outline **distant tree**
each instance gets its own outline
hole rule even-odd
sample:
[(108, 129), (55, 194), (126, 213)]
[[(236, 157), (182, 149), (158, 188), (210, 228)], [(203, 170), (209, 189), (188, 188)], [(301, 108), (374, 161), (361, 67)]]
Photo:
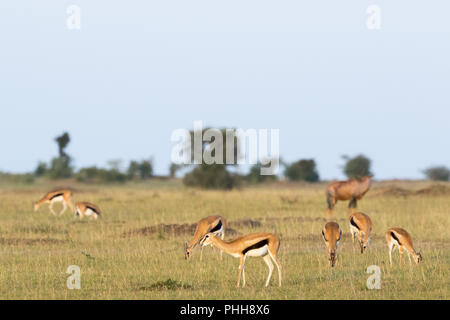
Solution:
[(435, 181), (449, 181), (450, 179), (450, 169), (444, 166), (433, 166), (435, 167), (430, 167), (424, 170), (423, 172), (427, 178), (427, 179)]
[(69, 155), (65, 153), (65, 149), (70, 142), (70, 135), (66, 132), (60, 136), (55, 138), (55, 140), (58, 144), (59, 156), (58, 158), (53, 158), (47, 173), (50, 178), (55, 179), (66, 178), (70, 178), (73, 173), (73, 169), (71, 165), (71, 159)]
[(345, 175), (349, 178), (360, 178), (364, 176), (368, 176), (372, 175), (371, 170), (371, 160), (362, 154), (352, 158), (345, 156), (342, 157), (346, 162), (343, 169)]
[(69, 157), (64, 151), (67, 146), (70, 142), (70, 137), (68, 133), (66, 132), (60, 136), (55, 138), (56, 143), (57, 141), (59, 152), (59, 156), (60, 158)]
[[(228, 171), (227, 166), (232, 166), (237, 165), (239, 153), (239, 144), (237, 134), (235, 130), (217, 129), (212, 129), (206, 128), (200, 132), (190, 131), (191, 141), (191, 159), (202, 158), (201, 164), (195, 164), (193, 170), (184, 176), (183, 183), (188, 186), (198, 187), (208, 189), (230, 189), (239, 185), (242, 179), (239, 175), (232, 174)], [(201, 135), (210, 141), (203, 141), (200, 149), (195, 151), (195, 146), (194, 139), (195, 135)], [(227, 152), (232, 153), (233, 157), (231, 163), (227, 164)], [(227, 138), (233, 140), (233, 150), (226, 149), (232, 147), (227, 143)], [(205, 158), (206, 154), (210, 159)], [(213, 163), (208, 163), (211, 159)]]
[(71, 159), (67, 157), (62, 157), (64, 158), (53, 158), (51, 162), (50, 168), (47, 173), (50, 178), (53, 179), (62, 179), (69, 178), (71, 177), (73, 173), (73, 169), (71, 165)]
[(36, 177), (40, 177), (45, 175), (47, 173), (48, 169), (48, 167), (46, 163), (44, 162), (39, 162), (34, 172), (34, 174)]
[(249, 172), (246, 177), (246, 180), (251, 183), (260, 183), (278, 180), (278, 176), (274, 175), (262, 175), (261, 172), (261, 168), (263, 167), (261, 163), (257, 163), (259, 164), (254, 165), (251, 167)]
[(151, 178), (153, 175), (153, 168), (152, 161), (150, 160), (144, 160), (140, 163), (139, 168), (139, 170), (140, 178), (144, 180), (145, 179)]
[(300, 160), (291, 164), (286, 166), (284, 174), (289, 180), (294, 181), (298, 181), (317, 182), (319, 179), (319, 175), (316, 168), (316, 162), (312, 159), (303, 159), (305, 160)]
[(127, 175), (129, 179), (142, 179), (142, 180), (150, 178), (153, 176), (153, 167), (152, 160), (144, 160), (140, 162), (136, 161), (131, 161), (127, 170)]

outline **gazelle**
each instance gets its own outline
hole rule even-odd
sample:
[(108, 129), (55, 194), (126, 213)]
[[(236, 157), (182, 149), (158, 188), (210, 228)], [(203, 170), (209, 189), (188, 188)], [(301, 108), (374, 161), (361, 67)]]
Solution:
[(240, 258), (239, 272), (238, 275), (237, 287), (240, 287), (241, 273), (243, 278), (243, 283), (242, 287), (245, 287), (246, 283), (245, 274), (245, 261), (248, 256), (263, 257), (263, 258), (269, 269), (269, 274), (265, 284), (265, 288), (269, 285), (273, 270), (274, 269), (272, 261), (274, 262), (277, 267), (279, 278), (279, 285), (281, 288), (281, 265), (277, 259), (277, 255), (280, 244), (280, 240), (276, 235), (269, 233), (254, 233), (240, 237), (230, 242), (226, 242), (211, 233), (207, 233), (201, 241), (202, 246), (211, 244), (234, 257)]
[[(197, 244), (199, 244), (203, 237), (208, 233), (212, 233), (217, 236), (218, 236), (223, 240), (225, 235), (226, 221), (223, 217), (219, 215), (209, 216), (205, 218), (200, 220), (197, 225), (193, 238), (189, 244), (186, 241), (185, 246), (185, 258), (189, 259), (192, 255), (193, 250)], [(201, 245), (200, 261), (202, 260), (203, 254), (203, 250), (205, 245)], [(222, 259), (223, 253), (221, 250), (220, 255), (220, 259)]]
[(369, 243), (372, 229), (372, 222), (369, 216), (365, 214), (360, 212), (356, 212), (349, 217), (350, 230), (352, 237), (352, 242), (355, 243), (355, 236), (357, 237), (360, 244), (361, 253), (363, 254)]
[(392, 265), (392, 253), (396, 246), (398, 247), (400, 255), (400, 264), (402, 261), (403, 249), (405, 249), (408, 255), (409, 261), (411, 265), (411, 255), (417, 264), (423, 260), (422, 256), (420, 252), (416, 252), (413, 246), (412, 239), (409, 233), (405, 230), (401, 228), (390, 228), (386, 234), (386, 238), (389, 250), (389, 257), (391, 267)]
[(327, 252), (327, 256), (331, 267), (335, 266), (337, 259), (337, 251), (338, 243), (340, 240), (342, 235), (342, 231), (339, 226), (336, 222), (328, 222), (322, 231), (322, 236), (324, 241), (326, 245)]
[(99, 207), (91, 203), (87, 202), (80, 202), (76, 203), (76, 213), (75, 215), (80, 217), (81, 220), (84, 216), (90, 217), (94, 217), (96, 219), (101, 216), (101, 212)]
[(350, 200), (348, 208), (351, 210), (357, 207), (357, 201), (361, 199), (369, 190), (371, 186), (371, 181), (374, 176), (367, 176), (359, 179), (351, 179), (347, 181), (338, 181), (334, 182), (327, 186), (326, 191), (326, 195), (328, 207), (327, 214), (331, 215), (335, 205), (338, 200)]
[(61, 202), (63, 204), (63, 208), (59, 214), (59, 215), (63, 214), (66, 210), (68, 205), (73, 212), (74, 208), (71, 199), (72, 194), (71, 190), (65, 189), (61, 189), (59, 190), (53, 191), (46, 194), (45, 194), (43, 198), (38, 201), (34, 204), (34, 211), (37, 211), (40, 207), (41, 205), (45, 204), (49, 204), (49, 208), (53, 215), (57, 215), (53, 209), (53, 205), (57, 202)]

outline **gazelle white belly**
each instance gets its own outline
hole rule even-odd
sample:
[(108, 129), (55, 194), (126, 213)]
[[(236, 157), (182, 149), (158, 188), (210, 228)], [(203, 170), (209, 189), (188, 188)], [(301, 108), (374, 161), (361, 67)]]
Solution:
[(255, 257), (264, 256), (268, 254), (268, 245), (264, 245), (263, 247), (256, 249), (250, 250), (245, 254), (248, 256), (253, 256)]
[(59, 196), (54, 198), (50, 201), (53, 202), (63, 202), (64, 200), (63, 196)]
[(92, 210), (88, 208), (88, 209), (85, 210), (85, 215), (88, 216), (97, 215), (95, 214), (97, 213)]

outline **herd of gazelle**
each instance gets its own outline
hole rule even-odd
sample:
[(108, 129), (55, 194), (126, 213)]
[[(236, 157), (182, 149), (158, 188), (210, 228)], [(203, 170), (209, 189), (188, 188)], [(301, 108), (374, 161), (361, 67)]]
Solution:
[[(189, 259), (192, 255), (193, 249), (199, 244), (201, 248), (200, 260), (202, 260), (204, 246), (211, 246), (220, 249), (220, 260), (224, 252), (240, 260), (237, 287), (239, 287), (242, 279), (242, 287), (246, 286), (245, 271), (246, 257), (262, 257), (270, 270), (264, 286), (269, 286), (274, 268), (273, 263), (277, 267), (278, 275), (278, 285), (281, 286), (282, 275), (281, 270), (281, 265), (277, 258), (277, 254), (280, 246), (280, 239), (272, 233), (254, 233), (245, 235), (229, 242), (224, 240), (227, 223), (225, 218), (219, 215), (213, 215), (200, 220), (197, 224), (193, 238), (189, 244), (185, 242), (185, 258)], [(352, 180), (334, 182), (327, 187), (326, 196), (328, 205), (327, 216), (331, 216), (333, 208), (338, 200), (350, 200), (349, 209), (355, 209), (358, 201), (367, 193), (370, 187), (372, 176)], [(81, 220), (85, 216), (92, 217), (96, 219), (101, 215), (99, 207), (89, 202), (77, 202), (74, 208), (71, 202), (72, 192), (66, 188), (47, 193), (44, 197), (35, 203), (34, 208), (36, 212), (42, 204), (48, 204), (51, 212), (56, 215), (53, 206), (55, 202), (60, 202), (64, 205), (59, 215), (63, 214), (69, 206)], [(400, 262), (402, 261), (403, 249), (407, 252), (410, 264), (412, 257), (417, 264), (422, 260), (421, 254), (414, 249), (411, 237), (407, 231), (401, 228), (390, 228), (386, 234), (386, 240), (388, 245), (390, 266), (392, 263), (392, 252), (397, 246), (400, 254)], [(360, 250), (363, 254), (370, 241), (372, 230), (372, 222), (369, 216), (360, 212), (354, 212), (349, 217), (349, 226), (353, 244), (357, 240), (360, 246)], [(337, 222), (328, 221), (322, 231), (322, 237), (326, 246), (327, 256), (330, 266), (335, 267), (337, 260), (337, 248), (343, 232)]]
[(61, 189), (49, 192), (46, 194), (38, 201), (34, 205), (34, 211), (37, 211), (43, 204), (48, 204), (50, 210), (53, 215), (57, 215), (52, 206), (56, 203), (62, 203), (63, 207), (59, 214), (60, 216), (65, 212), (68, 206), (73, 211), (75, 211), (75, 215), (80, 217), (81, 220), (84, 216), (91, 217), (95, 219), (101, 216), (101, 212), (99, 207), (91, 203), (87, 202), (77, 202), (74, 208), (71, 200), (72, 196), (72, 191), (68, 189)]
[[(226, 227), (226, 220), (218, 214), (200, 220), (197, 225), (193, 239), (189, 244), (185, 243), (185, 258), (189, 259), (195, 246), (200, 244), (202, 253), (205, 246), (212, 246), (235, 257), (240, 259), (237, 286), (240, 287), (241, 275), (243, 280), (242, 284), (243, 288), (246, 284), (245, 277), (245, 261), (248, 256), (262, 257), (268, 266), (269, 272), (265, 285), (269, 285), (273, 270), (273, 261), (277, 267), (279, 278), (279, 286), (281, 286), (281, 265), (277, 259), (277, 255), (280, 245), (280, 240), (276, 235), (269, 233), (254, 233), (243, 236), (229, 242), (223, 240)], [(328, 205), (327, 216), (330, 217), (337, 200), (350, 200), (349, 209), (355, 209), (358, 201), (367, 193), (370, 187), (372, 176), (352, 180), (334, 182), (327, 187), (326, 196)], [(411, 237), (407, 231), (401, 228), (390, 228), (385, 235), (388, 244), (390, 264), (392, 265), (392, 251), (398, 246), (401, 261), (403, 250), (407, 251), (410, 263), (412, 255), (415, 262), (419, 263), (422, 259), (421, 254), (416, 252), (413, 246)], [(365, 251), (369, 244), (372, 232), (372, 222), (369, 216), (360, 212), (354, 212), (349, 217), (349, 226), (353, 244), (357, 240), (359, 244), (361, 253)], [(322, 231), (322, 237), (326, 246), (327, 256), (330, 266), (335, 267), (337, 260), (337, 248), (343, 232), (337, 222), (328, 221)]]

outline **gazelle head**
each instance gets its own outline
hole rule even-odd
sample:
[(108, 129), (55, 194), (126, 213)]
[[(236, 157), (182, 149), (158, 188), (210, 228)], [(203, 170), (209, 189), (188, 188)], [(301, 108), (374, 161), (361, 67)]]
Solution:
[(335, 266), (337, 259), (337, 247), (342, 235), (342, 231), (337, 223), (333, 222), (327, 223), (322, 231), (322, 236), (325, 243), (326, 244), (328, 260), (331, 267)]
[(368, 245), (370, 241), (370, 237), (364, 232), (362, 232), (360, 243), (361, 255), (366, 250)]
[(192, 255), (193, 248), (188, 246), (187, 242), (185, 242), (184, 248), (185, 258), (186, 260), (190, 259), (190, 258)]
[(414, 259), (416, 263), (417, 264), (421, 262), (422, 260), (423, 262), (423, 258), (420, 252), (420, 251), (415, 255)]

